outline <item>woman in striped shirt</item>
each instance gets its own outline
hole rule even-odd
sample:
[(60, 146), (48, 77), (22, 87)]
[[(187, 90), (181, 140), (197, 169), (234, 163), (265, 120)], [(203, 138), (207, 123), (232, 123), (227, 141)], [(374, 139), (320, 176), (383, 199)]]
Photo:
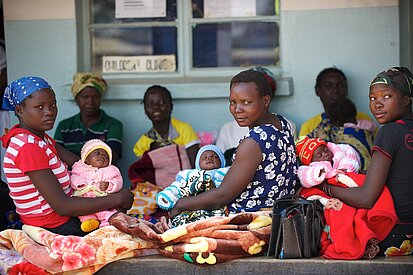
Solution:
[(117, 193), (109, 196), (98, 198), (89, 198), (71, 197), (72, 192), (68, 169), (79, 158), (58, 144), (45, 132), (53, 128), (57, 114), (57, 110), (55, 94), (51, 87), (44, 79), (32, 76), (20, 78), (7, 86), (3, 100), (3, 109), (14, 111), (19, 121), (10, 131), (1, 138), (2, 143), (7, 149), (4, 161), (4, 170), (10, 190), (10, 195), (16, 206), (16, 210), (24, 224), (42, 227), (59, 234), (66, 235), (84, 235), (80, 228), (80, 223), (77, 216), (85, 215), (112, 208), (130, 209), (133, 199), (133, 194), (129, 191), (124, 189)]

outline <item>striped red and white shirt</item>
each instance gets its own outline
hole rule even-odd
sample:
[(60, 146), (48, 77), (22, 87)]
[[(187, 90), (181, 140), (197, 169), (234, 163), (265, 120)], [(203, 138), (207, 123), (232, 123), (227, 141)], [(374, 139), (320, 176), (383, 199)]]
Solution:
[(58, 156), (55, 146), (55, 141), (46, 134), (43, 140), (26, 130), (20, 128), (18, 129), (14, 128), (9, 133), (17, 129), (16, 134), (9, 137), (7, 150), (4, 159), (4, 170), (10, 191), (10, 195), (16, 206), (16, 210), (24, 224), (52, 228), (61, 225), (71, 218), (59, 216), (39, 193), (26, 173), (32, 171), (47, 169), (51, 169), (53, 173), (57, 178), (64, 192), (71, 197), (72, 191), (70, 184), (70, 178), (66, 164), (62, 162)]

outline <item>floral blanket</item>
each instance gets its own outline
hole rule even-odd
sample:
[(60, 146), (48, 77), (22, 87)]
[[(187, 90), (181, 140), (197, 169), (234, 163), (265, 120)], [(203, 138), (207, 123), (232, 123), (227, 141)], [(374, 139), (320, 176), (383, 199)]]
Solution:
[(93, 274), (107, 264), (120, 259), (159, 254), (200, 265), (209, 265), (249, 256), (265, 253), (271, 230), (271, 219), (268, 211), (252, 213), (242, 213), (228, 217), (216, 217), (170, 229), (164, 218), (155, 224), (120, 213), (110, 219), (111, 226), (98, 229), (84, 237), (66, 236), (55, 234), (41, 228), (24, 225), (22, 230), (5, 230), (0, 232), (0, 274)]
[[(151, 241), (143, 240), (121, 232), (112, 226), (104, 227), (93, 232), (84, 237), (68, 236), (64, 236), (52, 233), (44, 229), (37, 227), (24, 225), (22, 230), (5, 230), (0, 232), (0, 274), (19, 274), (20, 268), (26, 268), (26, 270), (36, 270), (36, 265), (39, 269), (32, 274), (92, 274), (107, 264), (120, 259), (141, 256), (158, 254), (157, 249), (157, 244)], [(26, 262), (33, 264), (28, 266)]]

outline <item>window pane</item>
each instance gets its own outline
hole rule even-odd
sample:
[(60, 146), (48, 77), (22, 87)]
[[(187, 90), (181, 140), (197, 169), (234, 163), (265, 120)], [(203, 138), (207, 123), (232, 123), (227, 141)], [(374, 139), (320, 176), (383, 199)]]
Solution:
[[(274, 16), (275, 14), (275, 5), (276, 1), (272, 0), (256, 0), (256, 13), (257, 16)], [(192, 14), (193, 18), (203, 18), (204, 16), (204, 0), (192, 0)], [(255, 1), (255, 0), (247, 0), (250, 1)], [(221, 1), (225, 1), (227, 0), (223, 0)]]
[(102, 67), (102, 58), (104, 55), (109, 56), (127, 56), (150, 55), (164, 55), (171, 54), (175, 55), (177, 61), (177, 29), (174, 27), (155, 27), (151, 28), (118, 28), (96, 29), (91, 32), (92, 40), (92, 68), (95, 70), (101, 71)]
[(177, 17), (176, 16), (176, 0), (167, 0), (167, 17), (157, 18), (115, 18), (115, 0), (93, 0), (92, 11), (92, 24), (103, 23), (122, 23), (137, 22), (160, 21), (175, 21)]
[(206, 67), (252, 66), (271, 66), (278, 65), (279, 59), (279, 28), (277, 23), (260, 22), (234, 23), (210, 24), (199, 24), (193, 28), (193, 67), (197, 68)]

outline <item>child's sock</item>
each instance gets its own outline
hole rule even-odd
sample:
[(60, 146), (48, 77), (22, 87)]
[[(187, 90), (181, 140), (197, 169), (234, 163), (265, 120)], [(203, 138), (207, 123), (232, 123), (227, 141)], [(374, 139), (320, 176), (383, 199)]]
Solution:
[(178, 200), (179, 200), (179, 196), (178, 194), (179, 190), (176, 188), (168, 187), (156, 195), (156, 201), (159, 207), (165, 210), (169, 210), (173, 208)]
[(87, 219), (81, 223), (81, 229), (83, 232), (87, 232), (87, 233), (92, 231), (98, 228), (100, 223), (99, 222), (98, 220), (94, 219)]

